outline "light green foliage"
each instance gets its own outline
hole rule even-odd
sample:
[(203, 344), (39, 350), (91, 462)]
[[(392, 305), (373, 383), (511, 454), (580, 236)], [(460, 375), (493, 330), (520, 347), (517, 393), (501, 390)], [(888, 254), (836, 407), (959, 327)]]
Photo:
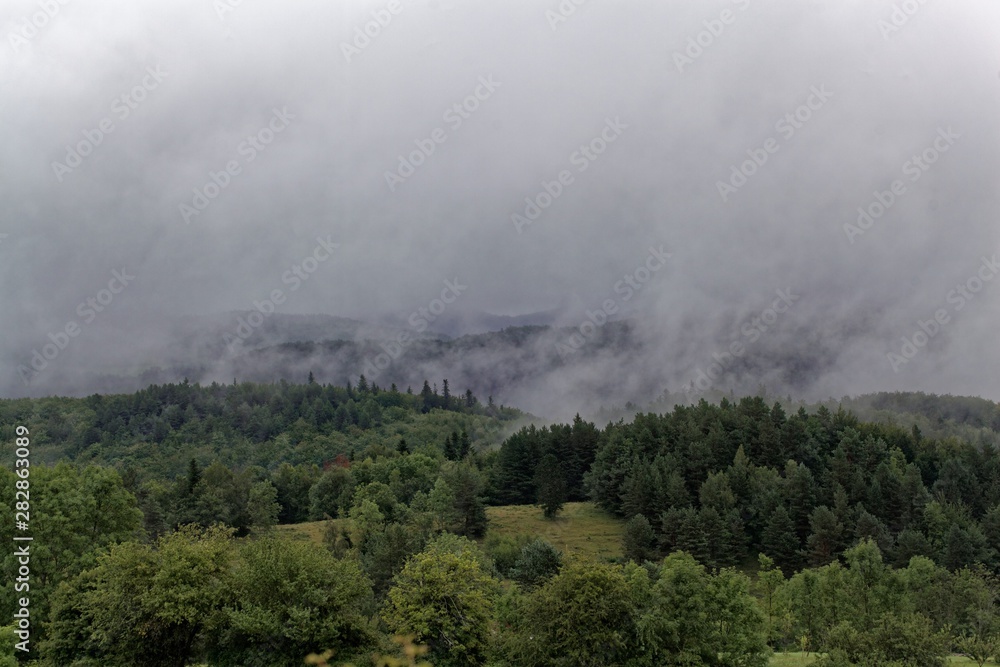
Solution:
[(952, 584), (955, 595), (965, 603), (958, 617), (954, 630), (958, 636), (955, 643), (956, 651), (968, 657), (981, 666), (992, 657), (1000, 657), (1000, 611), (998, 607), (1000, 587), (997, 577), (981, 568), (973, 569), (964, 569), (954, 574)]
[(654, 665), (714, 665), (722, 656), (723, 664), (751, 667), (762, 667), (767, 664), (764, 618), (749, 591), (749, 579), (731, 570), (723, 570), (713, 577), (687, 553), (679, 552), (670, 555), (663, 562), (652, 585), (650, 603), (642, 612), (638, 623), (639, 635), (649, 657)]
[(432, 526), (435, 531), (443, 531), (458, 525), (460, 518), (456, 505), (456, 496), (450, 485), (445, 481), (443, 477), (439, 477), (436, 481), (433, 488), (428, 497), (428, 508), (432, 517)]
[(507, 640), (507, 654), (512, 664), (524, 667), (586, 667), (626, 663), (636, 652), (635, 620), (630, 587), (620, 567), (577, 560), (567, 564), (561, 572), (525, 599), (520, 615), (520, 623), (515, 634)]
[(388, 521), (394, 521), (398, 514), (402, 511), (396, 498), (390, 487), (386, 484), (381, 482), (371, 482), (357, 486), (353, 497), (352, 506), (356, 507), (370, 501), (374, 503), (383, 517)]
[(69, 586), (61, 586), (54, 608), (51, 641), (43, 646), (43, 654), (57, 664), (67, 665), (83, 655), (96, 657), (100, 664), (112, 666), (141, 664), (153, 667), (179, 665), (198, 652), (208, 633), (219, 626), (223, 607), (232, 601), (226, 574), (232, 557), (231, 530), (216, 527), (205, 531), (188, 527), (160, 539), (155, 546), (131, 542), (116, 545), (98, 559), (97, 567), (83, 573)]
[(15, 634), (15, 626), (2, 626), (0, 629), (0, 667), (17, 667), (15, 643), (19, 640)]
[[(870, 625), (863, 627), (845, 621), (832, 629), (828, 642), (830, 651), (841, 661), (843, 657), (859, 667), (945, 667), (946, 637), (941, 633), (935, 632), (927, 618), (919, 614), (898, 615), (893, 613), (886, 613)], [(817, 665), (827, 665), (826, 661), (819, 661)]]
[[(138, 536), (143, 514), (137, 509), (135, 497), (125, 489), (118, 473), (112, 469), (90, 466), (80, 469), (64, 462), (52, 467), (32, 465), (30, 478), (31, 528), (31, 569), (30, 594), (33, 616), (44, 619), (48, 613), (48, 599), (60, 582), (93, 565), (100, 550), (109, 545)], [(9, 545), (14, 532), (14, 497), (16, 476), (9, 468), (0, 468), (0, 501), (7, 510), (0, 512), (0, 535)], [(17, 560), (12, 549), (5, 549), (2, 558), (4, 576), (0, 589), (0, 610), (6, 620), (12, 616), (14, 600), (25, 592), (15, 595), (13, 586)], [(36, 627), (34, 638), (41, 639), (40, 627)]]
[(773, 647), (779, 642), (783, 633), (783, 627), (784, 607), (780, 592), (786, 581), (782, 571), (777, 567), (772, 559), (764, 554), (759, 554), (758, 559), (759, 568), (755, 584), (755, 591), (760, 601), (761, 608), (764, 615), (766, 636)]
[(385, 516), (374, 501), (366, 499), (352, 507), (350, 514), (351, 524), (351, 541), (355, 547), (362, 548), (365, 543), (373, 534), (380, 532), (385, 523)]
[(488, 559), (474, 544), (464, 539), (445, 536), (430, 543), (424, 551), (412, 557), (394, 580), (383, 614), (385, 621), (394, 633), (415, 635), (416, 641), (431, 646), (431, 660), (440, 667), (452, 667), (481, 665), (486, 655), (492, 606), (499, 589), (498, 584), (484, 564)]
[(257, 531), (265, 531), (273, 527), (277, 523), (280, 506), (277, 501), (277, 490), (270, 481), (265, 480), (256, 483), (250, 489), (247, 505), (247, 513), (249, 518), (250, 526)]
[(795, 621), (793, 636), (805, 636), (810, 650), (829, 651), (830, 655), (818, 664), (830, 667), (841, 665), (927, 667), (942, 665), (948, 642), (942, 623), (950, 624), (963, 615), (955, 613), (970, 603), (969, 596), (954, 595), (953, 577), (924, 558), (914, 558), (906, 570), (893, 570), (882, 561), (880, 550), (874, 542), (865, 540), (845, 553), (847, 568), (835, 564), (797, 574), (783, 587), (782, 594), (786, 599)]
[(500, 577), (509, 578), (513, 569), (521, 554), (521, 549), (533, 539), (528, 535), (511, 535), (499, 534), (491, 531), (487, 536), (482, 546), (493, 561), (495, 570)]
[(211, 645), (212, 664), (245, 667), (295, 666), (301, 664), (301, 657), (311, 652), (332, 649), (340, 656), (351, 654), (374, 644), (374, 633), (365, 614), (372, 601), (370, 583), (353, 560), (336, 560), (322, 547), (306, 542), (290, 542), (267, 538), (240, 544), (237, 558), (228, 578), (232, 600), (224, 609), (221, 627)]
[(314, 520), (320, 520), (326, 517), (336, 518), (345, 514), (349, 511), (356, 486), (354, 478), (350, 470), (339, 467), (334, 467), (324, 473), (308, 492), (309, 502), (309, 516)]

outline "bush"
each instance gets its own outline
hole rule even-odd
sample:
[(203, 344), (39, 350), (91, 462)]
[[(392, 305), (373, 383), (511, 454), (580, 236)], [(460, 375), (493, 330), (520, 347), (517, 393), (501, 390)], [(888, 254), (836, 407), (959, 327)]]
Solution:
[(526, 587), (532, 587), (540, 585), (558, 573), (562, 563), (562, 553), (552, 545), (541, 538), (537, 538), (524, 546), (511, 572), (511, 578)]

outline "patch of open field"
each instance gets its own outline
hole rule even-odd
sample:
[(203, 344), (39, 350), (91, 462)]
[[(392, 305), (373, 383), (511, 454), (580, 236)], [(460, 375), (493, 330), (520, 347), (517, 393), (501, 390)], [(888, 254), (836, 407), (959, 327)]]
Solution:
[(789, 653), (777, 653), (773, 655), (769, 663), (769, 667), (805, 667), (817, 659), (818, 655), (815, 653), (787, 652)]
[[(323, 539), (327, 524), (326, 520), (296, 524), (278, 525), (275, 528), (279, 536), (289, 539), (298, 540), (310, 540), (318, 544), (323, 544)], [(339, 520), (334, 520), (335, 523)]]
[(621, 557), (621, 543), (624, 527), (619, 520), (591, 503), (567, 503), (561, 513), (553, 520), (546, 519), (540, 507), (529, 505), (488, 507), (489, 533), (514, 536), (521, 534), (534, 535), (544, 538), (566, 554), (577, 554), (599, 559)]

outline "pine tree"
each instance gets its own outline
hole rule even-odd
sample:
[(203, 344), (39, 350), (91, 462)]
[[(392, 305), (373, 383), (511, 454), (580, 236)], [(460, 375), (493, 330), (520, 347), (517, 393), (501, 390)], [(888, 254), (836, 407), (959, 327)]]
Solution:
[(428, 381), (425, 380), (420, 394), (422, 401), (421, 408), (421, 412), (426, 414), (434, 407), (435, 401), (434, 393), (433, 393)]
[(540, 455), (540, 438), (538, 429), (532, 425), (513, 434), (502, 443), (498, 457), (498, 464), (496, 469), (495, 494), (494, 500), (500, 504), (531, 504), (536, 501), (537, 493), (535, 482), (535, 471)]
[(464, 459), (470, 453), (471, 447), (469, 436), (466, 430), (463, 427), (458, 442), (458, 459)]
[(655, 533), (646, 517), (640, 514), (636, 514), (626, 523), (623, 536), (622, 548), (624, 557), (640, 564), (646, 561), (653, 561), (656, 557), (656, 551), (655, 547), (656, 539)]
[(195, 459), (191, 458), (189, 462), (187, 478), (185, 489), (186, 495), (190, 496), (194, 494), (195, 489), (201, 478), (201, 471)]
[(800, 541), (804, 540), (810, 535), (810, 515), (814, 507), (815, 499), (815, 485), (813, 475), (805, 465), (789, 461), (785, 468), (785, 496), (789, 505), (789, 514), (795, 526), (796, 534)]
[(883, 553), (888, 553), (891, 549), (893, 545), (893, 539), (884, 523), (875, 516), (864, 509), (863, 505), (859, 504), (857, 510), (857, 521), (855, 527), (855, 537), (859, 540), (869, 539), (877, 544)]
[(457, 445), (453, 436), (455, 434), (451, 434), (446, 437), (444, 448), (445, 459), (453, 461), (459, 458), (457, 454), (458, 450)]
[(688, 507), (681, 510), (679, 516), (679, 524), (677, 528), (674, 548), (687, 553), (703, 564), (709, 562), (710, 558), (709, 543), (701, 522), (698, 512), (692, 508)]
[(553, 519), (563, 507), (566, 500), (567, 491), (563, 471), (558, 461), (554, 455), (548, 453), (537, 466), (535, 476), (535, 482), (537, 490), (537, 504), (542, 505), (544, 517)]
[(844, 525), (837, 520), (836, 516), (827, 506), (823, 505), (818, 507), (811, 513), (810, 518), (811, 533), (807, 540), (807, 546), (810, 565), (815, 567), (829, 564), (843, 548)]
[(797, 565), (799, 558), (799, 543), (794, 525), (784, 505), (779, 505), (770, 517), (762, 533), (761, 544), (765, 553), (774, 559), (777, 564), (788, 573)]
[(699, 521), (701, 529), (706, 539), (708, 550), (708, 557), (705, 564), (715, 567), (723, 567), (735, 564), (730, 548), (731, 543), (725, 523), (717, 511), (710, 507), (704, 507), (699, 512)]
[(443, 382), (443, 397), (442, 395), (443, 406), (445, 410), (451, 409), (451, 396), (448, 379), (444, 379)]

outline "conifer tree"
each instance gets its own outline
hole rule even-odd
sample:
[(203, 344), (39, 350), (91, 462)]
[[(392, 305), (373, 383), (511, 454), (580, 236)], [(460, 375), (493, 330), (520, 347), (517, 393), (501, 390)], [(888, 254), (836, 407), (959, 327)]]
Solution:
[(567, 491), (562, 469), (558, 461), (554, 455), (548, 453), (541, 461), (536, 469), (535, 480), (537, 491), (537, 504), (541, 504), (545, 518), (553, 519), (563, 507), (566, 500)]

